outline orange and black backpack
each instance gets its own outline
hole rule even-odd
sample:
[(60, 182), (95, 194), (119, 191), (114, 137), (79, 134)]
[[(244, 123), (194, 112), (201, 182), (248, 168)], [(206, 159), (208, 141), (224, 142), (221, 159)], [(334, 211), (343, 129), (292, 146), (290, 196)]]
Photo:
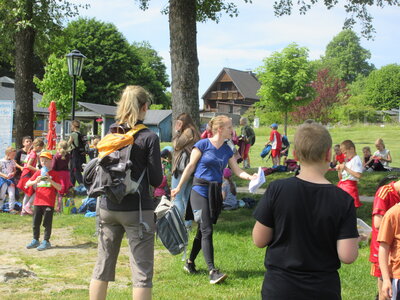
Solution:
[(140, 185), (143, 178), (146, 172), (145, 168), (138, 180), (134, 180), (131, 175), (132, 162), (130, 156), (135, 134), (141, 130), (148, 128), (144, 125), (140, 124), (126, 132), (122, 127), (118, 127), (114, 128), (114, 132), (108, 134), (96, 144), (99, 153), (98, 157), (90, 161), (84, 168), (83, 176), (84, 184), (87, 190), (88, 197), (94, 197), (105, 196), (107, 199), (119, 204), (126, 195), (137, 193), (140, 195), (141, 190)]

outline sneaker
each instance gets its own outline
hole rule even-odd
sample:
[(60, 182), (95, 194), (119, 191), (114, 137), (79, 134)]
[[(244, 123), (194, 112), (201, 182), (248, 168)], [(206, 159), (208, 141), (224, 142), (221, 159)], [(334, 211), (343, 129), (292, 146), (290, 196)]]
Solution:
[(38, 240), (34, 239), (25, 247), (28, 249), (30, 249), (38, 247), (40, 244)]
[(41, 251), (51, 248), (51, 246), (50, 242), (46, 241), (47, 240), (43, 240), (42, 242), (37, 248), (38, 251)]
[(217, 284), (223, 282), (227, 277), (227, 275), (223, 273), (222, 273), (217, 269), (212, 269), (209, 276), (210, 278), (210, 284)]
[(194, 274), (198, 273), (198, 272), (195, 267), (195, 263), (193, 262), (189, 263), (187, 259), (185, 262), (184, 269), (186, 271), (190, 274)]

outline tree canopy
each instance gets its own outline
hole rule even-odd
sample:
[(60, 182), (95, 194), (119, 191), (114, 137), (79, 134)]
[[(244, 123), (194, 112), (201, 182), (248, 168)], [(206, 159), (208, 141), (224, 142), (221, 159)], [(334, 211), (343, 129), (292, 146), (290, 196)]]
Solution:
[(312, 67), (308, 59), (308, 49), (304, 47), (299, 47), (297, 44), (293, 43), (284, 48), (281, 52), (274, 52), (271, 56), (264, 59), (264, 63), (257, 71), (257, 76), (262, 85), (258, 93), (261, 99), (256, 105), (257, 107), (267, 106), (273, 106), (275, 110), (279, 111), (285, 115), (285, 133), (286, 135), (287, 118), (287, 114), (293, 110), (295, 106), (303, 105), (312, 99), (313, 91), (311, 84), (314, 75)]
[(360, 38), (351, 30), (344, 30), (334, 37), (331, 42), (327, 46), (323, 60), (326, 66), (328, 66), (335, 74), (348, 83), (353, 82), (357, 77), (359, 75), (367, 76), (375, 67), (367, 62), (371, 55), (370, 51), (363, 48), (360, 44)]
[(378, 70), (372, 71), (366, 79), (365, 82), (365, 88), (364, 95), (368, 104), (379, 110), (387, 110), (395, 108), (398, 109), (400, 105), (400, 66), (397, 64), (391, 64), (382, 67)]
[[(69, 75), (67, 63), (65, 57), (57, 58), (53, 53), (49, 58), (45, 70), (44, 78), (41, 81), (38, 77), (34, 77), (34, 82), (43, 95), (42, 99), (39, 104), (40, 107), (49, 107), (51, 101), (55, 100), (59, 119), (65, 119), (70, 115), (72, 103), (71, 101), (72, 97), (72, 93), (71, 89), (72, 79)], [(85, 85), (83, 80), (78, 78), (76, 84), (76, 97), (79, 98), (85, 90)]]

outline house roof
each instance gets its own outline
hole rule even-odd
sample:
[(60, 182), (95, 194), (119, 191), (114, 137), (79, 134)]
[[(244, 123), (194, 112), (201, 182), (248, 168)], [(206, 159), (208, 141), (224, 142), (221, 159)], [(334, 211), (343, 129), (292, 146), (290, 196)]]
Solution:
[(83, 102), (78, 102), (79, 105), (85, 109), (83, 110), (89, 110), (94, 112), (100, 115), (109, 116), (115, 116), (116, 112), (116, 106), (114, 106), (98, 104)]
[(202, 98), (204, 99), (209, 91), (211, 91), (215, 84), (224, 72), (231, 78), (233, 83), (244, 98), (245, 99), (249, 99), (258, 100), (261, 98), (257, 95), (257, 91), (260, 89), (261, 85), (255, 76), (254, 72), (248, 71), (242, 71), (224, 67), (213, 82), (203, 95)]
[[(116, 115), (116, 106), (113, 106), (97, 104), (82, 102), (78, 102), (78, 104), (86, 110), (92, 111), (99, 115), (113, 117)], [(163, 121), (166, 118), (172, 114), (172, 110), (148, 110), (146, 114), (146, 116), (144, 122), (147, 125), (157, 125)], [(76, 112), (77, 116), (79, 116), (79, 112)]]
[[(98, 104), (83, 102), (78, 102), (78, 103), (82, 110), (77, 110), (75, 113), (77, 117), (99, 117), (97, 116), (114, 117), (116, 114), (116, 106)], [(8, 77), (4, 76), (0, 78), (0, 100), (10, 100), (15, 101), (15, 96), (14, 85), (15, 81)], [(163, 120), (172, 114), (172, 110), (148, 110), (144, 123), (147, 125), (156, 125), (160, 124)], [(33, 109), (35, 113), (47, 114), (49, 113), (48, 108), (37, 107), (39, 102), (43, 96), (33, 91)]]
[[(10, 100), (15, 101), (15, 94), (14, 87), (15, 81), (9, 77), (3, 76), (4, 77), (0, 77), (0, 100)], [(42, 95), (39, 94), (35, 92), (33, 92), (33, 108), (34, 112), (38, 112), (42, 113), (47, 114), (49, 113), (47, 108), (38, 107), (38, 102), (42, 99)]]

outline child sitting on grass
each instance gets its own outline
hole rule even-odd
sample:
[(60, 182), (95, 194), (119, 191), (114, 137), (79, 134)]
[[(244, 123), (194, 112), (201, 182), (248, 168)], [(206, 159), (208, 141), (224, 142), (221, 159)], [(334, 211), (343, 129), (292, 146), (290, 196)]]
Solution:
[(253, 243), (260, 248), (268, 246), (265, 259), (266, 271), (262, 288), (262, 299), (274, 300), (291, 299), (301, 300), (318, 299), (341, 299), (341, 291), (339, 274), (340, 262), (349, 264), (355, 261), (358, 255), (358, 234), (356, 222), (356, 213), (351, 196), (329, 182), (324, 175), (328, 170), (331, 159), (331, 152), (332, 140), (330, 134), (322, 125), (312, 123), (299, 126), (294, 137), (294, 147), (293, 156), (300, 162), (301, 171), (298, 176), (273, 181), (269, 185), (253, 214), (256, 220), (253, 230)]
[(15, 183), (14, 179), (16, 172), (16, 164), (14, 160), (16, 153), (16, 149), (10, 146), (6, 150), (4, 159), (0, 160), (0, 211), (2, 211), (4, 201), (7, 193), (9, 197), (9, 211), (11, 214), (15, 214), (18, 212), (14, 210), (15, 200)]
[(340, 148), (341, 152), (345, 155), (345, 162), (340, 164), (335, 167), (338, 172), (339, 179), (338, 186), (352, 196), (354, 200), (354, 204), (356, 208), (363, 206), (359, 198), (358, 188), (357, 184), (362, 175), (363, 170), (362, 165), (361, 159), (356, 153), (356, 149), (354, 143), (350, 140), (346, 140), (341, 143)]
[[(51, 248), (50, 241), (54, 208), (57, 192), (61, 190), (62, 187), (57, 172), (51, 169), (52, 165), (52, 154), (49, 152), (42, 152), (40, 155), (40, 162), (43, 168), (35, 173), (26, 184), (27, 188), (36, 184), (36, 191), (34, 201), (33, 228), (33, 240), (27, 245), (27, 249), (36, 248), (39, 252)], [(42, 242), (39, 242), (40, 232), (40, 226), (43, 220), (44, 234), (44, 238)]]
[(232, 173), (231, 169), (227, 168), (225, 168), (223, 172), (222, 194), (223, 202), (223, 209), (226, 210), (232, 210), (238, 208), (238, 202), (236, 196), (237, 193), (236, 188), (236, 184), (233, 182), (232, 177)]
[(373, 171), (373, 169), (371, 168), (373, 164), (373, 160), (371, 159), (372, 155), (371, 154), (371, 150), (369, 146), (366, 146), (362, 148), (364, 160), (363, 165), (363, 170), (368, 171)]
[(338, 144), (337, 143), (334, 147), (334, 153), (332, 157), (331, 167), (334, 168), (336, 167), (336, 165), (344, 162), (345, 158), (344, 154), (342, 153), (340, 149), (340, 145)]

